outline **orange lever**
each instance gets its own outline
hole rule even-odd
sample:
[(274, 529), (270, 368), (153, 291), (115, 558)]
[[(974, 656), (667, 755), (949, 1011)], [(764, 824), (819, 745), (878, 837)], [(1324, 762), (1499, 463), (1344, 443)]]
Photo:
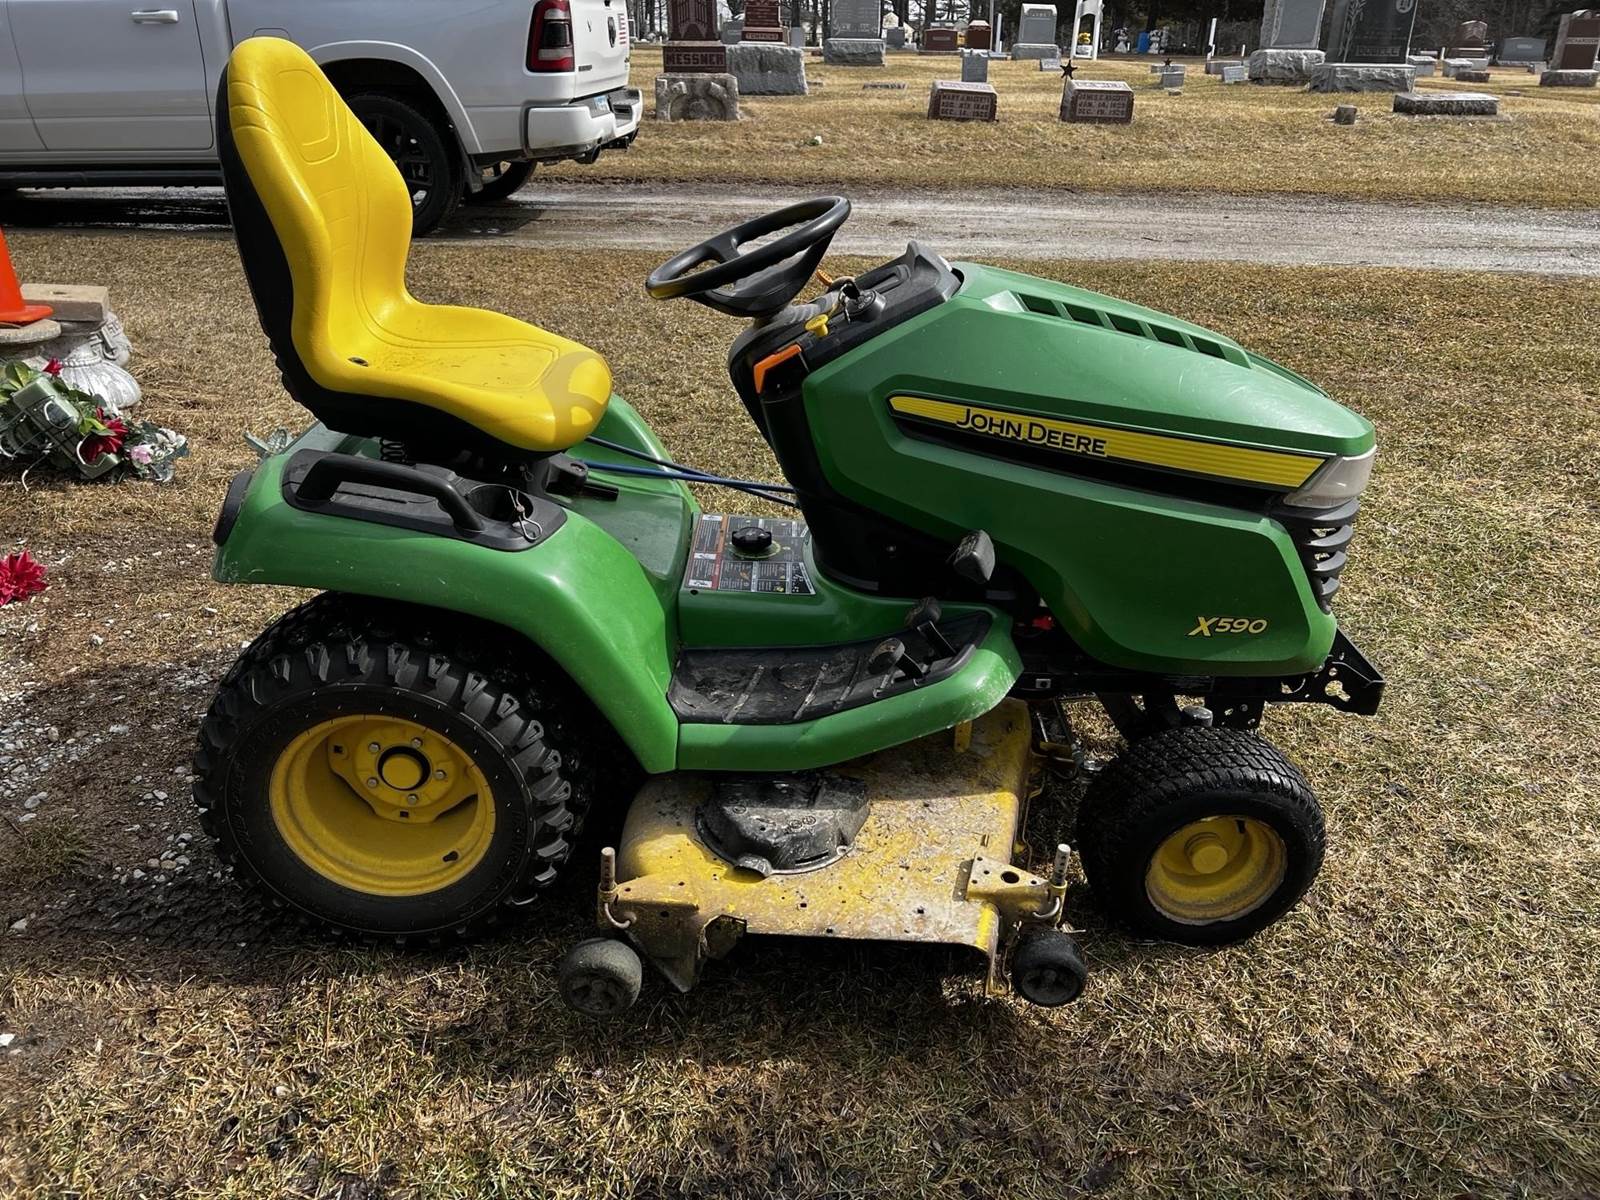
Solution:
[(753, 370), (753, 378), (755, 390), (759, 394), (763, 391), (765, 379), (769, 371), (801, 353), (801, 346), (796, 342), (786, 346), (757, 362)]

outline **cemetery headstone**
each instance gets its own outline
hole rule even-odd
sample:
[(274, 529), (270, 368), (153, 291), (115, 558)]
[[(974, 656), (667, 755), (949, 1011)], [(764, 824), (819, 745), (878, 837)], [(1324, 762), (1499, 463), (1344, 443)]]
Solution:
[(722, 73), (726, 71), (725, 44), (720, 40), (716, 19), (716, 0), (669, 0), (667, 12), (668, 39), (663, 48), (663, 71), (670, 74)]
[(906, 90), (907, 84), (903, 81), (886, 81), (881, 80), (862, 83), (863, 90)]
[(1561, 18), (1554, 47), (1549, 60), (1550, 71), (1588, 71), (1594, 69), (1600, 48), (1600, 10), (1581, 10), (1565, 14)]
[(806, 39), (806, 30), (801, 26), (791, 26), (788, 30), (788, 44), (792, 47), (802, 49), (805, 47)]
[(921, 51), (930, 54), (956, 54), (959, 49), (957, 29), (949, 26), (936, 26), (925, 29), (923, 33)]
[(1042, 58), (1037, 60), (1039, 72), (1060, 72), (1062, 68), (1062, 61), (1058, 58), (1048, 59)]
[(1545, 39), (1532, 37), (1510, 37), (1503, 40), (1496, 58), (1502, 64), (1523, 64), (1545, 61), (1547, 44)]
[(1205, 61), (1204, 68), (1204, 73), (1208, 75), (1221, 75), (1225, 67), (1232, 66), (1243, 66), (1242, 62), (1235, 60), (1213, 59)]
[(808, 91), (805, 69), (805, 52), (799, 48), (762, 42), (746, 42), (726, 48), (727, 72), (735, 76), (740, 96), (765, 95), (806, 95)]
[(1101, 80), (1078, 80), (1069, 78), (1064, 83), (1059, 118), (1063, 122), (1084, 123), (1129, 124), (1133, 119), (1134, 91), (1125, 81)]
[(1019, 59), (1057, 58), (1062, 56), (1056, 41), (1057, 11), (1053, 5), (1034, 3), (1022, 3), (1017, 35), (1011, 48), (1011, 58)]
[(1435, 72), (1438, 62), (1434, 57), (1425, 55), (1409, 55), (1407, 61), (1413, 67), (1418, 78), (1432, 76)]
[(1247, 61), (1248, 78), (1251, 82), (1300, 85), (1308, 82), (1312, 69), (1326, 61), (1322, 50), (1298, 49), (1260, 49), (1250, 54)]
[(880, 38), (882, 31), (881, 27), (882, 17), (880, 0), (832, 0), (830, 33), (833, 37), (846, 38)]
[(1540, 86), (1557, 87), (1567, 86), (1574, 87), (1594, 87), (1600, 79), (1600, 71), (1594, 70), (1546, 70), (1539, 77)]
[(1267, 0), (1261, 27), (1261, 47), (1268, 49), (1314, 49), (1318, 47), (1325, 0)]
[(961, 78), (963, 82), (987, 82), (989, 58), (986, 50), (965, 49), (962, 53), (962, 65)]
[(889, 49), (903, 50), (906, 46), (907, 40), (907, 32), (904, 26), (895, 26), (885, 30), (885, 39)]
[(1488, 58), (1489, 53), (1487, 46), (1488, 24), (1481, 20), (1459, 22), (1454, 32), (1446, 52), (1448, 57)]
[(966, 33), (966, 49), (988, 51), (992, 45), (992, 28), (987, 21), (976, 20), (969, 23)]
[(1355, 125), (1358, 113), (1357, 105), (1337, 105), (1333, 114), (1333, 122), (1338, 125)]
[(1335, 0), (1327, 54), (1328, 61), (1340, 63), (1405, 63), (1409, 54), (1411, 38), (1417, 11), (1417, 0)]
[(1184, 86), (1185, 76), (1185, 68), (1181, 66), (1163, 68), (1156, 76), (1156, 83), (1159, 88), (1166, 90), (1175, 90), (1180, 89)]
[(1414, 90), (1415, 69), (1408, 64), (1324, 63), (1312, 69), (1308, 83), (1309, 90), (1320, 93), (1385, 91), (1389, 92)]
[(779, 0), (746, 0), (743, 27), (740, 40), (746, 42), (786, 42), (786, 35), (781, 16)]
[(832, 0), (831, 35), (824, 43), (824, 61), (832, 65), (851, 66), (883, 66), (886, 45), (882, 35), (882, 17), (881, 0)]
[(1415, 115), (1472, 116), (1496, 116), (1498, 111), (1498, 97), (1483, 93), (1430, 91), (1426, 92), (1397, 92), (1393, 99), (1393, 111), (1398, 114)]
[(701, 120), (722, 121), (738, 121), (738, 86), (733, 74), (665, 74), (655, 77), (655, 112), (657, 119), (669, 121)]
[(823, 61), (829, 65), (846, 66), (884, 66), (886, 43), (879, 38), (830, 38), (825, 41), (823, 49)]
[(997, 94), (993, 86), (985, 83), (938, 80), (931, 84), (928, 112), (928, 119), (967, 121), (995, 121), (997, 116)]
[(1488, 83), (1492, 79), (1489, 70), (1469, 69), (1457, 70), (1453, 78), (1462, 83)]
[(724, 21), (721, 28), (721, 41), (727, 45), (736, 44), (741, 40), (744, 18), (740, 15)]
[(1221, 83), (1226, 84), (1244, 83), (1248, 81), (1248, 68), (1242, 64), (1234, 66), (1225, 66), (1221, 73)]

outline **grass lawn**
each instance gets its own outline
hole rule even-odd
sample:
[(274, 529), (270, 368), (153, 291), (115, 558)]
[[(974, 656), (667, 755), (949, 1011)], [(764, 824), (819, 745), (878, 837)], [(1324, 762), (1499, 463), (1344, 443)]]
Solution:
[[(842, 68), (807, 62), (808, 97), (745, 97), (739, 124), (655, 121), (652, 82), (662, 69), (659, 45), (634, 50), (632, 81), (646, 92), (647, 115), (637, 142), (628, 153), (607, 153), (590, 168), (567, 164), (551, 171), (577, 180), (756, 181), (836, 188), (1008, 186), (1027, 189), (1312, 194), (1361, 199), (1455, 201), (1579, 208), (1594, 203), (1600, 181), (1600, 89), (1543, 88), (1521, 69), (1494, 69), (1489, 85), (1459, 85), (1439, 77), (1419, 80), (1419, 90), (1486, 90), (1502, 97), (1499, 119), (1419, 118), (1392, 114), (1390, 93), (1319, 95), (1279, 86), (1224, 85), (1191, 59), (1182, 95), (1165, 95), (1153, 85), (1148, 58), (1109, 60), (1080, 67), (1080, 78), (1125, 78), (1137, 92), (1132, 126), (1068, 125), (1057, 120), (1062, 79), (1030, 62), (992, 61), (989, 79), (1000, 95), (997, 123), (932, 122), (925, 118), (930, 80), (960, 77), (957, 57), (892, 54), (884, 68)], [(1329, 118), (1337, 103), (1356, 103), (1361, 119), (1354, 127), (1335, 127)], [(862, 90), (867, 80), (905, 80), (905, 91)]]
[[(616, 827), (603, 818), (569, 875), (515, 936), (449, 953), (402, 954), (329, 945), (297, 932), (220, 877), (191, 810), (186, 774), (196, 724), (229, 658), (295, 596), (210, 583), (207, 535), (228, 476), (251, 459), (240, 433), (306, 422), (279, 388), (226, 237), (17, 233), (11, 247), (30, 277), (107, 282), (135, 341), (147, 415), (189, 432), (195, 448), (170, 487), (0, 477), (0, 552), (24, 541), (52, 570), (47, 593), (0, 610), (0, 1032), (16, 1035), (0, 1056), (0, 1192), (16, 1196), (663, 1197), (845, 1196), (1578, 1197), (1600, 1190), (1600, 1037), (1594, 1021), (1600, 867), (1599, 501), (1593, 484), (1600, 447), (1600, 284), (1505, 276), (1106, 262), (1032, 263), (1028, 269), (1157, 305), (1219, 328), (1319, 381), (1378, 424), (1381, 453), (1337, 611), (1391, 681), (1384, 712), (1365, 722), (1323, 710), (1273, 713), (1267, 729), (1302, 766), (1329, 809), (1330, 858), (1304, 906), (1251, 944), (1211, 954), (1138, 943), (1107, 928), (1087, 895), (1072, 900), (1094, 974), (1080, 1003), (1055, 1012), (983, 997), (935, 951), (747, 941), (686, 997), (653, 980), (630, 1020), (602, 1029), (568, 1014), (552, 993), (557, 956), (590, 928), (593, 848)], [(619, 384), (684, 459), (727, 471), (770, 471), (770, 460), (722, 375), (732, 322), (686, 303), (665, 309), (642, 295), (649, 258), (420, 243), (412, 260), (416, 290), (431, 298), (497, 306), (578, 337), (610, 355)], [(1332, 137), (1293, 94), (1195, 90), (1183, 99), (1139, 98), (1145, 113), (1212, 103), (1302, 113), (1307, 138)], [(1068, 825), (1075, 790), (1061, 786), (1035, 812), (1041, 847)], [(634, 164), (706, 133), (651, 129)], [(995, 130), (939, 130), (1016, 151), (1010, 123)], [(1161, 144), (1149, 122), (1125, 137), (1149, 157)], [(1218, 120), (1214, 132), (1257, 154), (1256, 139)], [(1525, 136), (1514, 123), (1439, 138)], [(863, 126), (894, 129), (904, 95)], [(1090, 750), (1106, 756), (1115, 743), (1091, 720)], [(192, 861), (176, 872), (146, 865), (180, 853)], [(23, 798), (49, 793), (27, 823)]]

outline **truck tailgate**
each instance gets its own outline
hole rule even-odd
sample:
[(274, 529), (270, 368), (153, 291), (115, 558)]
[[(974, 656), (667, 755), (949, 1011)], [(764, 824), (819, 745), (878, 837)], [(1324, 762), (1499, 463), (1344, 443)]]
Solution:
[(572, 16), (577, 95), (590, 95), (627, 85), (629, 76), (630, 34), (625, 0), (570, 0)]

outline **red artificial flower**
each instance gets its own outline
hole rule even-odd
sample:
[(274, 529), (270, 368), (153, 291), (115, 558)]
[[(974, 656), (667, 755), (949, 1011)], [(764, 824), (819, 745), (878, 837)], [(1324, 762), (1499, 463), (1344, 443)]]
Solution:
[(103, 409), (96, 409), (96, 419), (104, 429), (105, 433), (95, 433), (86, 437), (79, 447), (79, 455), (84, 463), (91, 464), (104, 454), (114, 454), (120, 449), (129, 431), (125, 423), (119, 418), (108, 418)]
[(45, 374), (55, 377), (59, 377), (63, 364), (59, 359), (50, 358), (43, 369)]
[(22, 600), (43, 591), (45, 587), (45, 568), (26, 550), (0, 556), (0, 606), (15, 600)]

